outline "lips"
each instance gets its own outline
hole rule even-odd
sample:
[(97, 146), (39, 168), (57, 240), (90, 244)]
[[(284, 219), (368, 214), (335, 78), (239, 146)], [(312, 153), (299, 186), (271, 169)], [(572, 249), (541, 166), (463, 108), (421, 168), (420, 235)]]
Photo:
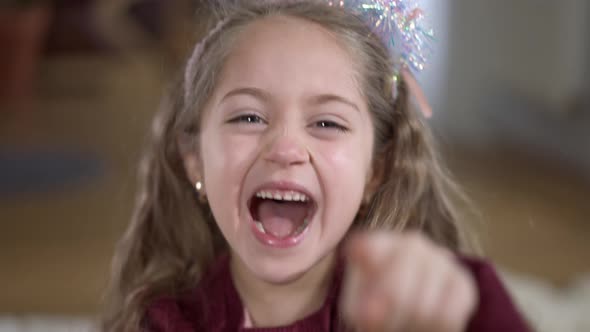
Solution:
[(276, 182), (266, 184), (260, 187), (253, 193), (248, 201), (248, 207), (251, 217), (251, 228), (256, 238), (264, 244), (270, 246), (284, 248), (293, 246), (299, 243), (305, 236), (315, 213), (317, 206), (314, 198), (305, 188), (291, 183), (283, 182)]

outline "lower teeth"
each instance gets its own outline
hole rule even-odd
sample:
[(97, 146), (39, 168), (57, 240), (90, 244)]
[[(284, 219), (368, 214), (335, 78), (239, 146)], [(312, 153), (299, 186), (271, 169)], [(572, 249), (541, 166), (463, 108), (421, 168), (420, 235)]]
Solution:
[(295, 234), (299, 234), (308, 226), (309, 222), (310, 221), (306, 218), (303, 223), (299, 226), (295, 233)]
[[(290, 234), (293, 235), (297, 235), (301, 233), (309, 224), (309, 219), (306, 218), (302, 224), (296, 229), (294, 233)], [(262, 223), (258, 221), (256, 221), (254, 222), (257, 229), (261, 232), (265, 234), (267, 234), (267, 233)]]
[(265, 234), (266, 234), (266, 232), (261, 222), (255, 221), (255, 225), (259, 231)]

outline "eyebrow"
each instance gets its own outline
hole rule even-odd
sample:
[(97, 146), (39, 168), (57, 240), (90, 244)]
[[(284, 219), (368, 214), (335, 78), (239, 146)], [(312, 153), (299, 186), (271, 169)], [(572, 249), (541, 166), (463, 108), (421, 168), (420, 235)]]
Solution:
[(242, 87), (244, 88), (239, 88), (232, 90), (225, 95), (222, 99), (222, 102), (227, 99), (237, 95), (249, 95), (257, 99), (259, 99), (263, 101), (267, 101), (270, 100), (270, 95), (266, 92), (262, 90), (257, 88), (247, 87)]
[(328, 103), (332, 102), (336, 102), (343, 103), (355, 109), (355, 110), (360, 112), (358, 105), (351, 101), (341, 96), (330, 94), (324, 94), (322, 95), (314, 96), (311, 100), (312, 104), (317, 104), (319, 105)]
[[(257, 88), (249, 87), (243, 87), (232, 90), (225, 95), (221, 100), (221, 102), (234, 96), (241, 95), (248, 95), (260, 100), (265, 101), (269, 101), (271, 98), (270, 94), (261, 89)], [(313, 96), (310, 100), (310, 104), (320, 105), (332, 102), (337, 102), (345, 104), (351, 107), (357, 111), (361, 111), (357, 104), (341, 96), (332, 94), (323, 94), (321, 95)]]

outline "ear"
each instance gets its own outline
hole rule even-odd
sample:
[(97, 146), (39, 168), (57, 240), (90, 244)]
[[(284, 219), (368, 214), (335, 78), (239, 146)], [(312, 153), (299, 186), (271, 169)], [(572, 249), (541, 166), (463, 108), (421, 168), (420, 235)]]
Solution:
[(178, 149), (181, 156), (186, 176), (188, 181), (193, 185), (198, 181), (203, 181), (202, 165), (198, 150), (198, 144), (194, 143), (194, 138), (188, 137), (188, 135), (181, 135), (177, 140)]
[(182, 156), (184, 168), (187, 178), (191, 184), (195, 184), (198, 181), (203, 181), (200, 163), (200, 159), (198, 157), (196, 153), (189, 153), (187, 154), (183, 154)]

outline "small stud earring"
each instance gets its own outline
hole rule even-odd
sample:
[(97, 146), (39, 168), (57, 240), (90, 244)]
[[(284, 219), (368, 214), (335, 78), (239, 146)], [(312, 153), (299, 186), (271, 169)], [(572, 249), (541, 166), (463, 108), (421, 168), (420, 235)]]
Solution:
[(206, 193), (204, 191), (203, 184), (201, 181), (197, 181), (194, 185), (194, 186), (196, 189), (196, 196), (199, 202), (203, 203), (203, 204), (207, 203)]

